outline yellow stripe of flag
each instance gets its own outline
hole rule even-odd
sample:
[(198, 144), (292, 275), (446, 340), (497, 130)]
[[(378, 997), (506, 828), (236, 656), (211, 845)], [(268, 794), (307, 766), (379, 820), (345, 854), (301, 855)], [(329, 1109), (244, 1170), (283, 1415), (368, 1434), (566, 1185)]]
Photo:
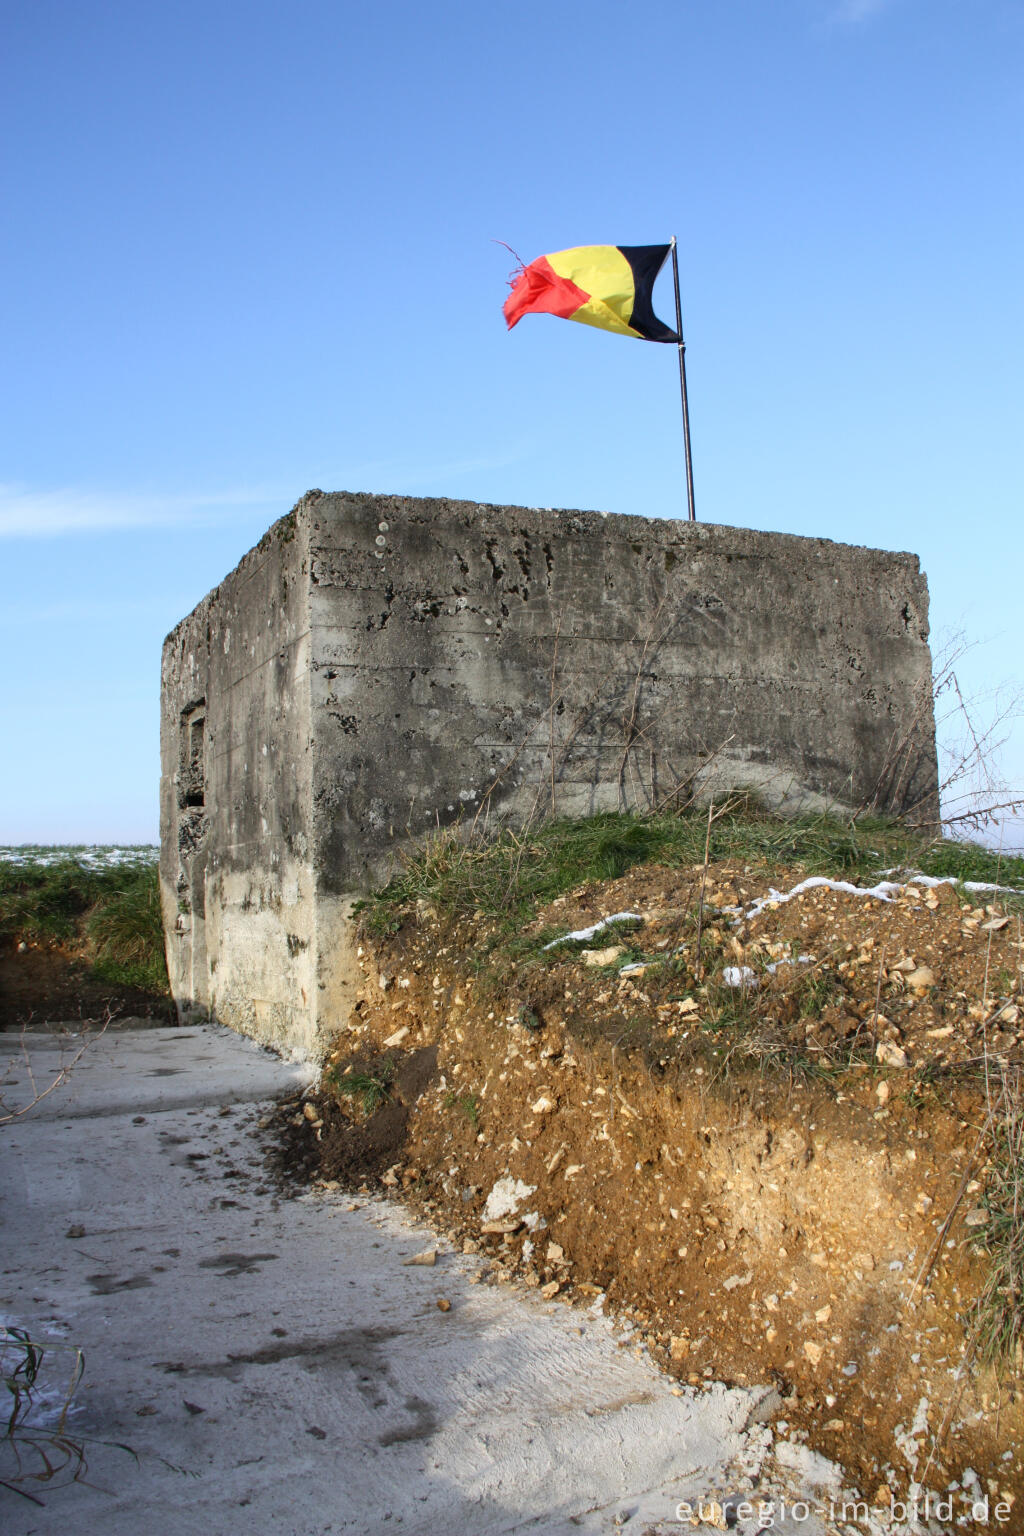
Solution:
[(635, 287), (632, 267), (618, 247), (605, 245), (579, 247), (548, 254), (547, 260), (556, 274), (569, 280), (591, 297), (568, 318), (603, 329), (632, 337), (639, 337), (640, 333), (627, 324), (635, 302)]

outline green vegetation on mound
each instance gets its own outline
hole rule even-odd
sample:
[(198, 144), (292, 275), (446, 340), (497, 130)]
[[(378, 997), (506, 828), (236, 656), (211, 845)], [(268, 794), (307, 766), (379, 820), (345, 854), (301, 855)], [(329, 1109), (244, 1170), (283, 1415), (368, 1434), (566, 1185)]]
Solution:
[(928, 837), (892, 821), (865, 818), (850, 822), (820, 815), (785, 819), (767, 812), (747, 797), (735, 796), (709, 818), (707, 807), (691, 806), (676, 814), (639, 815), (607, 813), (576, 821), (559, 818), (520, 832), (507, 828), (493, 835), (466, 834), (464, 829), (449, 829), (430, 839), (387, 886), (360, 905), (367, 933), (382, 936), (397, 929), (402, 908), (418, 899), (431, 903), (441, 915), (454, 919), (473, 916), (495, 917), (514, 929), (557, 896), (592, 881), (618, 878), (635, 866), (653, 862), (680, 868), (707, 861), (742, 860), (765, 871), (780, 865), (800, 866), (806, 874), (873, 882), (887, 869), (911, 869), (937, 877), (996, 882), (1024, 887), (1024, 857), (1003, 856), (975, 844)]
[(165, 960), (157, 868), (151, 849), (111, 850), (35, 848), (6, 851), (0, 862), (0, 946), (7, 947), (22, 942), (38, 945), (59, 945), (81, 951), (97, 980), (167, 996), (169, 991)]

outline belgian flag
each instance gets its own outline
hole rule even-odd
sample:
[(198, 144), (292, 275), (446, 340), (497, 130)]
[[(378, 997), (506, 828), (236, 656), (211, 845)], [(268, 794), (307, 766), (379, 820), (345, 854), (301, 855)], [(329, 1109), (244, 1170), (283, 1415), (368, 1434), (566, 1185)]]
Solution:
[(584, 246), (542, 256), (518, 270), (503, 309), (509, 330), (527, 313), (547, 313), (624, 335), (656, 342), (680, 343), (681, 337), (655, 316), (653, 309), (653, 286), (671, 246), (667, 245), (645, 246)]

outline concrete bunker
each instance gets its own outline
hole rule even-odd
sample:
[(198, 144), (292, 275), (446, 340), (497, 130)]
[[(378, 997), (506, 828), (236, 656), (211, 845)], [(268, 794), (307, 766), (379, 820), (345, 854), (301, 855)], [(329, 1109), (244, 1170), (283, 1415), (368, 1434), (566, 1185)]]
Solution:
[(358, 983), (351, 942), (352, 902), (387, 875), (399, 845), (440, 825), (671, 805), (693, 788), (750, 787), (781, 808), (871, 809), (935, 819), (937, 787), (926, 584), (915, 556), (729, 527), (596, 513), (478, 505), (455, 501), (310, 491), (167, 638), (162, 667), (161, 886), (172, 988), (182, 1020), (208, 1014), (267, 1043), (315, 1055), (351, 1006)]

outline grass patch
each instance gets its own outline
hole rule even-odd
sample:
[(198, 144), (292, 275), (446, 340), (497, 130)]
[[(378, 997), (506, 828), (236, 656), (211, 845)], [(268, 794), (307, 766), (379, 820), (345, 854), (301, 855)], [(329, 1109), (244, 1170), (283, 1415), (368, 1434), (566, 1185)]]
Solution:
[(159, 888), (155, 870), (142, 869), (123, 876), (117, 888), (97, 901), (86, 915), (85, 929), (92, 948), (94, 972), (100, 979), (153, 991), (166, 991), (168, 987)]
[(706, 1006), (700, 1026), (705, 1033), (715, 1035), (732, 1031), (743, 1037), (750, 1035), (760, 1018), (760, 996), (754, 989), (727, 987), (723, 985), (709, 984), (706, 989)]
[(800, 1017), (819, 1017), (825, 1009), (839, 1001), (843, 996), (843, 992), (835, 976), (826, 968), (816, 968), (801, 981), (798, 994)]
[(393, 907), (370, 898), (357, 901), (352, 910), (358, 915), (363, 933), (371, 939), (388, 939), (398, 932), (401, 926), (401, 917)]
[(0, 943), (60, 944), (78, 947), (90, 962), (96, 979), (167, 996), (168, 991), (157, 867), (152, 850), (67, 850), (57, 849), (5, 850), (0, 862)]
[(370, 1115), (391, 1098), (396, 1070), (396, 1065), (393, 1058), (386, 1056), (373, 1071), (345, 1070), (333, 1069), (325, 1075), (332, 1084), (337, 1095), (358, 1100), (364, 1113)]
[(452, 918), (476, 916), (496, 917), (514, 927), (516, 920), (580, 883), (616, 878), (637, 864), (661, 858), (683, 861), (689, 856), (691, 839), (680, 835), (684, 829), (683, 818), (643, 818), (604, 814), (580, 821), (552, 820), (523, 835), (508, 828), (492, 837), (460, 835), (458, 829), (446, 831), (429, 840), (387, 887), (362, 904), (362, 919), (367, 933), (393, 930), (395, 912), (419, 900), (429, 902), (440, 914)]
[(113, 893), (119, 880), (119, 872), (90, 870), (76, 858), (67, 857), (51, 863), (34, 860), (22, 864), (0, 863), (0, 939), (11, 941), (24, 940), (32, 942), (66, 942), (78, 937), (82, 920), (93, 905)]
[(921, 872), (932, 876), (1024, 887), (1024, 856), (1008, 855), (971, 843), (942, 840), (929, 843), (921, 852), (917, 864)]
[(974, 1322), (980, 1359), (996, 1365), (1008, 1365), (1020, 1373), (1024, 1367), (1024, 1082), (1020, 1069), (1004, 1076), (991, 1143), (989, 1179), (983, 1202), (989, 1218), (979, 1235), (988, 1257), (989, 1269), (986, 1285), (976, 1304)]
[[(440, 832), (406, 860), (403, 870), (382, 890), (361, 903), (361, 921), (368, 936), (395, 934), (414, 903), (424, 901), (447, 920), (494, 920), (503, 934), (511, 933), (554, 898), (586, 884), (619, 877), (635, 866), (655, 862), (677, 868), (703, 862), (708, 826), (706, 809), (691, 807), (681, 813), (648, 815), (604, 813), (582, 820), (553, 819), (521, 833), (508, 828), (488, 836), (457, 828)], [(782, 820), (748, 798), (738, 797), (716, 817), (710, 832), (710, 861), (738, 861), (767, 869), (789, 864), (808, 874), (830, 874), (873, 884), (887, 868), (912, 867), (928, 874), (1024, 885), (1024, 858), (1000, 856), (977, 845), (930, 839), (889, 820), (869, 819), (847, 822), (821, 815)]]
[(481, 969), (485, 966), (489, 955), (500, 942), (505, 957), (519, 968), (535, 966), (546, 967), (580, 946), (558, 945), (549, 949), (548, 945), (562, 938), (565, 928), (546, 924), (539, 932), (492, 935), (486, 944), (480, 947), (470, 959), (471, 968)]
[(480, 1109), (480, 1100), (477, 1094), (469, 1093), (460, 1096), (450, 1089), (446, 1094), (443, 1102), (446, 1108), (457, 1108), (475, 1129), (479, 1125)]

